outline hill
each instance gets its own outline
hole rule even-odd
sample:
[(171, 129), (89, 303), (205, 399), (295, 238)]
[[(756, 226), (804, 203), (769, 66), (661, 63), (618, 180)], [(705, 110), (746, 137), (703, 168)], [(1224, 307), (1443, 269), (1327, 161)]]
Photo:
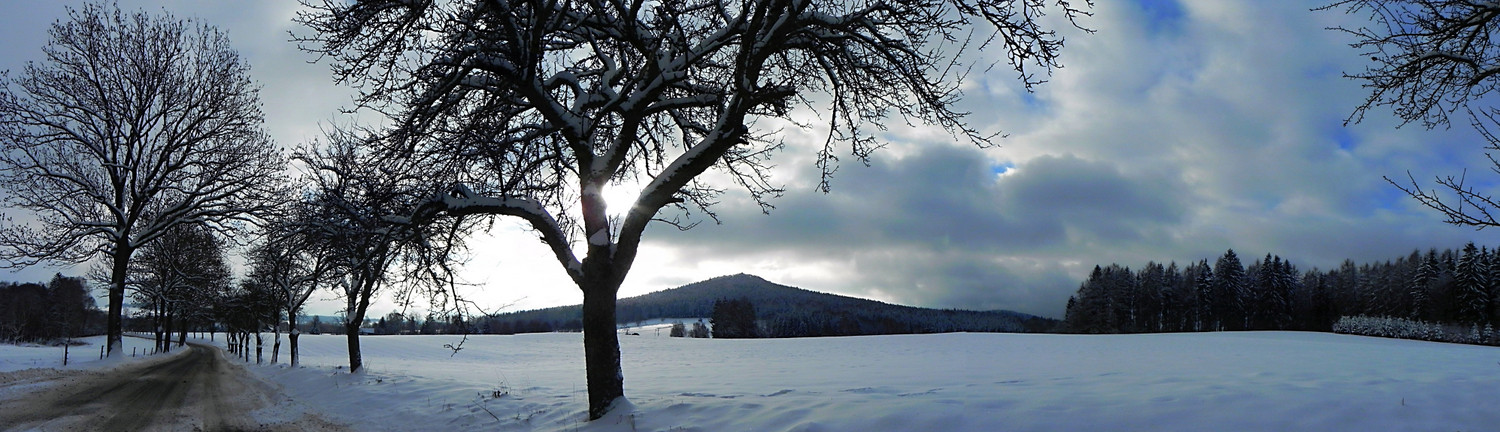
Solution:
[[(715, 299), (748, 299), (754, 306), (758, 321), (764, 333), (771, 337), (829, 336), (956, 332), (1037, 332), (1049, 330), (1056, 324), (1055, 320), (1009, 311), (977, 311), (922, 308), (891, 304), (865, 299), (822, 293), (776, 284), (752, 275), (739, 274), (709, 279), (675, 288), (618, 300), (617, 321), (622, 324), (667, 318), (710, 317)], [(574, 331), (581, 328), (581, 305), (574, 305), (493, 315), (476, 324), (480, 332), (505, 334), (553, 331)]]

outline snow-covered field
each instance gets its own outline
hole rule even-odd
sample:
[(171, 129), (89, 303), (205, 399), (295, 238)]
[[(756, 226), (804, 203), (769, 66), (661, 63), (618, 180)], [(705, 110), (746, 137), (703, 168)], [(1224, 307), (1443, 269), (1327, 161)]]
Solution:
[[(132, 361), (132, 353), (138, 353), (133, 359), (144, 359), (154, 344), (152, 340), (125, 336), (122, 341), (124, 358), (118, 360), (100, 361), (101, 348), (105, 343), (105, 335), (77, 339), (88, 344), (68, 347), (68, 368), (97, 368), (120, 362)], [(61, 368), (63, 362), (64, 348), (60, 346), (27, 345), (23, 346), (0, 344), (0, 373), (36, 368)]]
[(251, 367), (257, 375), (280, 386), (291, 398), (361, 430), (458, 430), (463, 429), (629, 431), (1203, 431), (1485, 431), (1500, 427), (1500, 349), (1317, 333), (1269, 332), (1090, 336), (995, 334), (953, 334), (764, 340), (720, 340), (655, 337), (654, 331), (621, 337), (627, 394), (632, 404), (599, 421), (586, 423), (581, 334), (471, 336), (457, 355), (442, 346), (460, 340), (454, 336), (379, 336), (362, 338), (368, 372), (352, 376), (337, 369), (346, 363), (343, 336), (303, 336), (303, 368)]

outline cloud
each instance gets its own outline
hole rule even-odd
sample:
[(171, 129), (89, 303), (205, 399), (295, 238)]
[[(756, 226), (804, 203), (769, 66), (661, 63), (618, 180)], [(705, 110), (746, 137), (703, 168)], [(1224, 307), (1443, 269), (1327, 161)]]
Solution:
[[(1473, 131), (1399, 128), (1392, 118), (1376, 114), (1346, 129), (1341, 122), (1364, 97), (1359, 84), (1340, 76), (1363, 65), (1342, 34), (1323, 30), (1350, 17), (1309, 11), (1313, 3), (1227, 2), (1156, 2), (1144, 8), (1129, 2), (1099, 3), (1096, 17), (1087, 23), (1098, 35), (1070, 34), (1063, 67), (1031, 98), (1024, 98), (1010, 77), (996, 72), (965, 85), (972, 122), (1008, 132), (999, 149), (981, 150), (933, 140), (931, 128), (893, 128), (889, 152), (879, 154), (870, 167), (849, 166), (839, 171), (834, 191), (826, 196), (798, 188), (805, 175), (790, 174), (792, 188), (769, 217), (732, 198), (720, 209), (726, 223), (680, 234), (653, 232), (647, 239), (676, 258), (662, 264), (679, 272), (730, 267), (724, 263), (749, 263), (765, 277), (793, 285), (933, 307), (1005, 308), (1060, 317), (1064, 302), (1093, 265), (1116, 262), (1136, 268), (1150, 260), (1186, 262), (1215, 257), (1231, 247), (1249, 256), (1277, 253), (1306, 268), (1335, 266), (1346, 257), (1360, 261), (1391, 259), (1418, 248), (1454, 246), (1468, 240), (1495, 241), (1494, 234), (1445, 226), (1381, 179), (1406, 173), (1457, 173), (1483, 155)], [(808, 150), (790, 142), (788, 153)]]
[(669, 266), (679, 270), (696, 268), (706, 261), (756, 262), (778, 257), (786, 265), (765, 269), (774, 272), (812, 266), (822, 271), (805, 271), (807, 287), (934, 307), (1016, 308), (1048, 313), (1070, 293), (1055, 289), (1061, 283), (1072, 286), (1069, 264), (1065, 264), (1079, 245), (1104, 245), (1151, 240), (1187, 216), (1187, 206), (1169, 191), (1183, 188), (1169, 170), (1128, 176), (1110, 164), (1086, 160), (1070, 155), (1037, 157), (997, 175), (981, 149), (936, 143), (912, 149), (905, 158), (877, 156), (870, 167), (843, 169), (836, 188), (826, 196), (806, 188), (792, 190), (769, 217), (758, 215), (748, 203), (736, 202), (721, 208), (726, 224), (702, 227), (685, 233), (653, 232), (647, 241), (674, 250), (681, 260)]

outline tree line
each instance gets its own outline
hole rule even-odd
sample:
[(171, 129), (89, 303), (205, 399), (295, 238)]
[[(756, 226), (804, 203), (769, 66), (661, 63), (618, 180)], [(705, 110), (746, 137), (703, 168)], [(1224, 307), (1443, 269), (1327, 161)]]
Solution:
[(104, 329), (104, 313), (98, 309), (95, 300), (90, 294), (83, 279), (64, 276), (58, 273), (51, 281), (44, 283), (0, 283), (0, 342), (15, 343), (66, 343), (69, 338), (102, 334)]
[(1331, 331), (1342, 317), (1364, 316), (1401, 318), (1416, 321), (1482, 328), (1500, 320), (1500, 252), (1470, 243), (1457, 250), (1415, 250), (1406, 256), (1384, 262), (1357, 264), (1347, 259), (1335, 269), (1301, 271), (1288, 260), (1270, 254), (1245, 266), (1232, 249), (1210, 264), (1206, 259), (1184, 266), (1150, 262), (1137, 271), (1117, 264), (1096, 267), (1068, 301), (1062, 331), (1078, 333), (1118, 333), (1251, 330), (1288, 330)]

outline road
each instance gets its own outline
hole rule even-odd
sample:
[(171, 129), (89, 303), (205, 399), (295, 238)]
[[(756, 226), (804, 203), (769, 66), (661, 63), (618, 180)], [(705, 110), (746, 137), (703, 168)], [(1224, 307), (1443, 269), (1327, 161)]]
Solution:
[[(38, 379), (22, 380), (0, 385), (0, 427), (6, 430), (79, 431), (246, 431), (343, 430), (340, 426), (330, 423), (287, 399), (270, 386), (249, 376), (243, 368), (230, 364), (216, 347), (189, 344), (187, 351), (163, 360), (149, 360), (104, 371), (67, 371)], [(258, 410), (276, 421), (267, 425), (259, 422), (249, 414)]]

